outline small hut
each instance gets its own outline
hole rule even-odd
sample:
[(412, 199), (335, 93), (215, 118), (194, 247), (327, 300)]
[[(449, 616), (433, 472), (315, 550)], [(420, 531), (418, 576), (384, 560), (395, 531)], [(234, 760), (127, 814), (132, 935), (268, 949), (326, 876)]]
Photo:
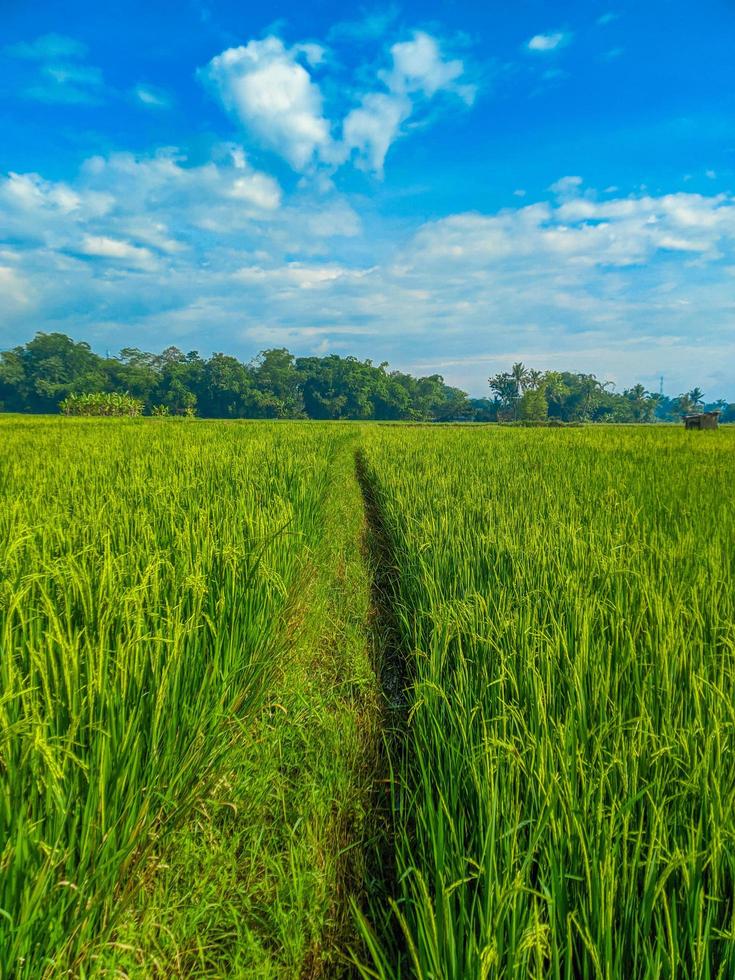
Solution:
[(720, 411), (707, 411), (694, 414), (688, 414), (683, 417), (686, 429), (717, 429)]

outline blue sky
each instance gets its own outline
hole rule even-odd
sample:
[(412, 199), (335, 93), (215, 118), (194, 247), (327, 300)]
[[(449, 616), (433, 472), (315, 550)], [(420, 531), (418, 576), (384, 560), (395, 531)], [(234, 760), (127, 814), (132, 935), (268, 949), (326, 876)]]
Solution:
[(96, 2), (3, 0), (0, 38), (0, 346), (22, 343), (38, 329), (63, 331), (104, 351), (131, 345), (231, 352), (247, 359), (264, 347), (284, 345), (296, 353), (356, 354), (419, 373), (437, 373), (475, 394), (484, 394), (487, 376), (519, 359), (537, 368), (590, 371), (623, 387), (637, 382), (675, 394), (698, 383), (709, 397), (735, 398), (735, 9), (732, 0), (623, 2), (411, 3), (348, 7), (334, 2), (258, 5), (211, 0)]

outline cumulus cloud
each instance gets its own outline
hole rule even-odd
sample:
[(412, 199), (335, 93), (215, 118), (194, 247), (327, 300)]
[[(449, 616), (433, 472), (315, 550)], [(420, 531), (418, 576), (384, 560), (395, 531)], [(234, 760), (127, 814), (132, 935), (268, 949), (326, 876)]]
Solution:
[(253, 220), (263, 213), (277, 210), (281, 201), (281, 190), (277, 181), (269, 175), (250, 166), (242, 148), (226, 147), (227, 159), (219, 164), (213, 161), (197, 166), (187, 165), (186, 158), (173, 150), (161, 151), (153, 156), (138, 156), (126, 153), (116, 153), (106, 157), (94, 157), (85, 162), (82, 173), (85, 186), (97, 189), (113, 188), (117, 199), (130, 209), (144, 214), (160, 210), (179, 213), (177, 223), (191, 220), (195, 224), (209, 211), (216, 212), (222, 208), (228, 209), (235, 228), (243, 220)]
[[(389, 49), (390, 66), (376, 73), (383, 86), (379, 91), (354, 91), (355, 104), (342, 120), (341, 139), (335, 135), (340, 123), (326, 114), (321, 90), (310, 71), (325, 61), (325, 50), (318, 44), (303, 43), (288, 47), (275, 35), (221, 52), (200, 74), (216, 92), (225, 107), (261, 145), (280, 154), (297, 171), (312, 172), (318, 163), (334, 169), (353, 157), (363, 169), (382, 175), (385, 158), (391, 145), (401, 134), (403, 125), (412, 115), (417, 105), (447, 91), (471, 106), (477, 87), (467, 81), (463, 61), (444, 57), (438, 40), (424, 31), (414, 31), (410, 39), (398, 42)], [(338, 33), (353, 29), (343, 25)]]
[(91, 256), (114, 259), (121, 259), (125, 261), (131, 261), (135, 264), (141, 263), (148, 264), (153, 257), (151, 251), (147, 248), (134, 245), (128, 242), (103, 236), (95, 236), (85, 235), (82, 240), (80, 250), (83, 254)]
[(575, 175), (562, 177), (550, 185), (549, 190), (557, 196), (562, 198), (576, 195), (583, 182), (582, 177)]
[(735, 199), (722, 195), (710, 197), (680, 193), (658, 197), (647, 196), (598, 201), (593, 198), (567, 195), (555, 205), (544, 202), (490, 216), (471, 213), (456, 215), (425, 226), (415, 239), (415, 250), (426, 262), (441, 264), (461, 262), (465, 268), (480, 267), (501, 261), (533, 258), (542, 276), (545, 270), (556, 270), (558, 261), (563, 260), (568, 267), (601, 268), (641, 265), (664, 253), (686, 253), (690, 256), (715, 261), (721, 258), (725, 247), (731, 249), (735, 241)]
[(321, 50), (316, 46), (287, 48), (279, 38), (271, 36), (263, 40), (254, 40), (243, 46), (227, 49), (212, 60), (203, 72), (203, 77), (214, 86), (226, 108), (263, 144), (284, 156), (295, 169), (304, 170), (315, 157), (329, 147), (331, 141), (329, 124), (322, 111), (322, 93), (300, 58), (313, 65)]
[(343, 129), (344, 144), (349, 151), (356, 150), (360, 158), (368, 168), (378, 175), (382, 175), (386, 156), (390, 147), (398, 137), (402, 123), (411, 115), (412, 103), (407, 97), (389, 93), (373, 92), (362, 96), (360, 105), (351, 111), (344, 120)]
[(222, 147), (223, 160), (193, 167), (172, 149), (149, 156), (119, 153), (87, 159), (74, 183), (46, 181), (37, 174), (9, 174), (0, 180), (0, 227), (12, 240), (36, 247), (119, 260), (148, 260), (155, 255), (172, 255), (186, 250), (195, 231), (215, 229), (219, 235), (236, 235), (269, 219), (280, 210), (282, 194), (278, 183), (270, 176), (251, 167), (240, 147)]
[(390, 91), (398, 93), (418, 91), (430, 98), (441, 89), (448, 89), (454, 91), (470, 104), (474, 100), (475, 90), (473, 86), (457, 84), (464, 72), (463, 62), (458, 59), (445, 60), (442, 56), (437, 40), (423, 31), (415, 31), (412, 40), (398, 43), (392, 46), (391, 51), (393, 62), (392, 70), (383, 76)]
[(526, 47), (530, 52), (546, 53), (554, 51), (569, 44), (571, 40), (571, 36), (570, 32), (559, 31), (550, 33), (533, 35), (526, 43)]
[(435, 38), (422, 31), (415, 31), (411, 40), (394, 44), (390, 50), (392, 66), (378, 74), (388, 91), (366, 93), (361, 96), (359, 105), (350, 111), (343, 122), (343, 146), (348, 155), (356, 150), (358, 162), (379, 176), (383, 173), (385, 159), (389, 149), (401, 133), (401, 127), (411, 116), (418, 98), (430, 99), (443, 90), (459, 96), (467, 105), (471, 105), (476, 95), (476, 87), (462, 80), (465, 73), (464, 63), (458, 59), (445, 59)]

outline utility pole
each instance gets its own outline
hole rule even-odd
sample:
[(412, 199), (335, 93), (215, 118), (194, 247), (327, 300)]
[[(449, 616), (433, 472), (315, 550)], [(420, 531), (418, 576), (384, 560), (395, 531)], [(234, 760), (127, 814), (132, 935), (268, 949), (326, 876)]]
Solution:
[(659, 393), (662, 397), (663, 395), (663, 391), (664, 377), (662, 374), (660, 377), (660, 382)]

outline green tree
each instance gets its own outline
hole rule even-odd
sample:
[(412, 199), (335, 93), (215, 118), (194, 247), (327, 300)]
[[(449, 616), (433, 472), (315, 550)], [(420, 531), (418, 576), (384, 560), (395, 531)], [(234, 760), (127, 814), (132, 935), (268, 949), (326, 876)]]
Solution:
[(256, 388), (252, 371), (236, 358), (222, 353), (215, 353), (204, 365), (198, 393), (198, 405), (200, 413), (206, 417), (223, 418), (241, 418), (257, 416), (261, 411), (260, 394)]
[(510, 414), (513, 418), (517, 418), (517, 406), (520, 396), (519, 379), (511, 372), (504, 372), (488, 378), (489, 387), (494, 394), (498, 409), (502, 412)]
[(517, 362), (512, 365), (510, 373), (516, 383), (519, 392), (521, 393), (526, 390), (530, 380), (529, 373), (525, 366), (522, 362)]
[(35, 412), (54, 412), (64, 398), (73, 393), (104, 391), (107, 380), (101, 360), (86, 343), (73, 341), (64, 334), (39, 332), (30, 342), (9, 352), (4, 352), (0, 372), (0, 382), (6, 392), (9, 386), (12, 390), (11, 398), (5, 397), (15, 410)]
[(285, 348), (276, 348), (261, 351), (254, 363), (254, 379), (256, 388), (265, 396), (262, 401), (263, 412), (267, 417), (284, 418), (298, 418), (304, 416), (304, 408), (299, 375), (296, 369), (294, 356)]
[(519, 411), (521, 419), (527, 420), (540, 421), (548, 418), (548, 404), (545, 393), (541, 388), (534, 388), (528, 387), (521, 397), (519, 404)]
[(657, 403), (657, 399), (646, 390), (643, 385), (639, 383), (623, 392), (623, 396), (627, 400), (631, 421), (642, 422), (649, 422), (653, 420)]
[(684, 393), (675, 398), (674, 408), (677, 413), (681, 415), (691, 414), (696, 407), (694, 402), (692, 401), (690, 393)]

